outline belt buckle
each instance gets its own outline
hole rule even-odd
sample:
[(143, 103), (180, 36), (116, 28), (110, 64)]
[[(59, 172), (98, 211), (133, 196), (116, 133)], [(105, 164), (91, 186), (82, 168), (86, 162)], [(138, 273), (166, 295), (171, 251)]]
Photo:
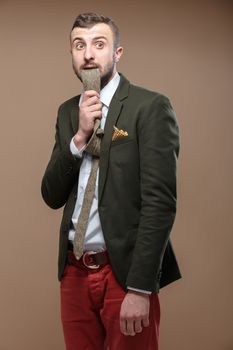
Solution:
[(83, 255), (83, 259), (82, 257), (83, 263), (87, 268), (92, 269), (97, 269), (101, 266), (99, 265), (88, 265), (87, 261), (86, 263), (86, 258), (90, 255), (97, 254), (97, 252), (93, 251), (86, 251)]

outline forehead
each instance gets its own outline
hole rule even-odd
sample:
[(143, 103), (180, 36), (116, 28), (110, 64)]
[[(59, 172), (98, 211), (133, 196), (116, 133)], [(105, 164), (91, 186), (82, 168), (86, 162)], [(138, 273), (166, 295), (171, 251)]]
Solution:
[(113, 34), (111, 29), (108, 24), (102, 23), (98, 23), (89, 28), (86, 28), (76, 27), (72, 30), (71, 35), (71, 41), (74, 41), (76, 37), (77, 38), (81, 38), (86, 41), (95, 39), (97, 37), (103, 37), (107, 39), (109, 41), (113, 41)]

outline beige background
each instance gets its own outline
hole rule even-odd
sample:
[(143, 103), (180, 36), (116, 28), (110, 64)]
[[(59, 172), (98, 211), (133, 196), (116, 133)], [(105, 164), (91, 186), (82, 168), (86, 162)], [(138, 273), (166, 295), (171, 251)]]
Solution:
[(167, 94), (171, 99), (178, 117), (181, 131), (181, 152), (179, 166), (179, 205), (177, 218), (172, 235), (176, 251), (183, 273), (183, 279), (161, 291), (162, 316), (161, 333), (161, 350), (233, 350), (232, 320), (233, 316), (232, 249), (233, 238), (232, 209), (233, 192), (232, 187), (232, 140), (233, 126), (232, 67), (233, 49), (232, 45), (233, 11), (232, 1), (149, 1), (135, 2), (119, 0), (114, 3), (108, 0), (90, 0), (87, 7), (79, 1), (25, 1), (1, 0), (0, 5), (0, 70), (1, 92), (0, 116), (1, 190), (0, 295), (0, 350), (64, 350), (64, 346), (59, 317), (59, 285), (56, 278), (58, 233), (61, 211), (53, 211), (45, 206), (40, 196), (40, 182), (53, 145), (55, 120), (58, 104), (79, 92), (80, 86), (72, 71), (68, 44), (69, 29), (75, 17), (79, 12), (92, 10), (112, 16), (120, 26), (125, 53), (118, 68), (133, 82)]

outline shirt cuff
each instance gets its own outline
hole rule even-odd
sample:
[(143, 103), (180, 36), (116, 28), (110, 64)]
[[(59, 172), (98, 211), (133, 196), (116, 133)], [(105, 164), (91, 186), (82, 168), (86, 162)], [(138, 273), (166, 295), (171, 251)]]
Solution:
[(143, 293), (148, 294), (149, 295), (153, 293), (150, 291), (143, 290), (135, 288), (129, 287), (128, 285), (127, 289), (130, 290)]
[(86, 146), (85, 144), (80, 150), (76, 147), (76, 146), (72, 137), (70, 144), (70, 150), (73, 155), (79, 158), (81, 158), (84, 150), (85, 150)]

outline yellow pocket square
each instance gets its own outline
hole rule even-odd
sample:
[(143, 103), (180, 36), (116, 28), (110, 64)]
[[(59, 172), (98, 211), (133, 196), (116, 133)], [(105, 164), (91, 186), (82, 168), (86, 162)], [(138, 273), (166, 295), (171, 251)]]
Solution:
[(118, 129), (115, 125), (113, 128), (112, 141), (114, 141), (120, 138), (128, 136), (128, 132), (121, 129)]

